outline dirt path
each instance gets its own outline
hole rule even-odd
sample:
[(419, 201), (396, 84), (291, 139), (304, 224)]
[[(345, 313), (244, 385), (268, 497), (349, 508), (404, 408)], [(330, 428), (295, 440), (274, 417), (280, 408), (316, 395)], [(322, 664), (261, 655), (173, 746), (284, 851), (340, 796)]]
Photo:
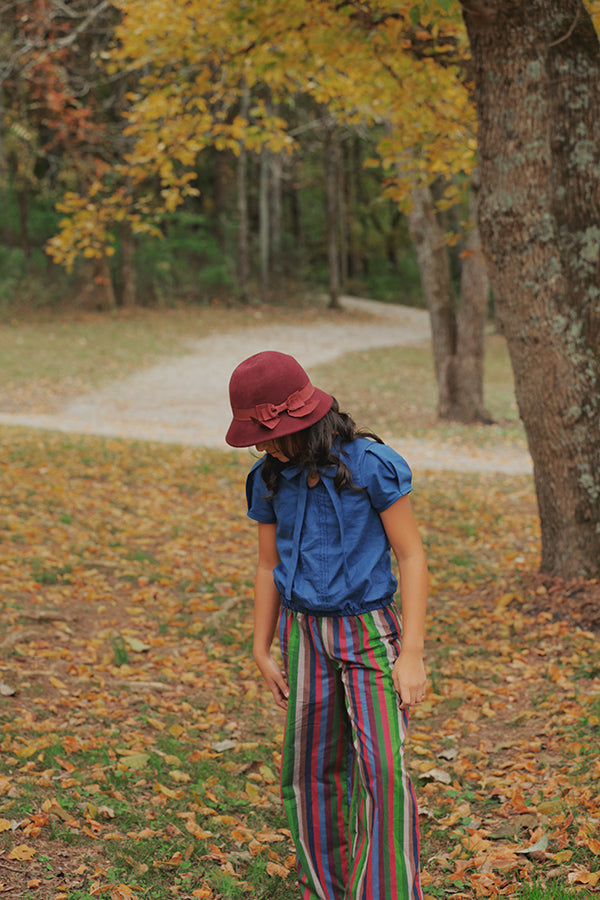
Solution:
[[(0, 424), (21, 425), (62, 431), (225, 448), (224, 436), (229, 420), (227, 387), (231, 372), (240, 360), (262, 349), (273, 349), (294, 354), (310, 373), (311, 366), (332, 360), (350, 351), (377, 347), (421, 344), (430, 341), (429, 315), (421, 310), (343, 297), (343, 303), (348, 309), (365, 310), (377, 316), (366, 321), (358, 319), (338, 323), (326, 322), (318, 327), (261, 324), (253, 328), (209, 337), (193, 342), (187, 355), (167, 360), (119, 381), (71, 400), (59, 411), (46, 414), (0, 413)], [(492, 471), (516, 474), (532, 470), (529, 455), (517, 450), (498, 453), (430, 442), (404, 439), (396, 445), (416, 469), (449, 469), (469, 471)]]

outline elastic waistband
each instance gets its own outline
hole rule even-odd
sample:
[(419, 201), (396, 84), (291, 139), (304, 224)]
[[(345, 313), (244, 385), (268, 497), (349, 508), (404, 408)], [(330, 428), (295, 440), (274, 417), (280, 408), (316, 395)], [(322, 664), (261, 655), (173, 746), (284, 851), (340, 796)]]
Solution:
[(319, 618), (330, 617), (359, 616), (365, 613), (390, 606), (394, 600), (394, 595), (373, 601), (362, 603), (357, 605), (352, 603), (334, 608), (329, 608), (309, 607), (301, 603), (290, 600), (282, 600), (282, 608), (288, 612), (314, 616)]

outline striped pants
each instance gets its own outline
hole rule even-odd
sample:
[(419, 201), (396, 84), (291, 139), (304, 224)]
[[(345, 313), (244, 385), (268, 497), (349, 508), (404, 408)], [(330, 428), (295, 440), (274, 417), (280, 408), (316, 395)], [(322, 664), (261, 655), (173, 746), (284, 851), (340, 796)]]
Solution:
[(399, 621), (394, 605), (358, 616), (318, 617), (281, 609), (280, 641), (290, 689), (282, 762), (282, 799), (297, 852), (299, 880), (304, 900), (420, 900), (418, 815), (414, 793), (403, 763), (402, 747), (409, 715), (400, 710), (390, 671), (400, 648)]

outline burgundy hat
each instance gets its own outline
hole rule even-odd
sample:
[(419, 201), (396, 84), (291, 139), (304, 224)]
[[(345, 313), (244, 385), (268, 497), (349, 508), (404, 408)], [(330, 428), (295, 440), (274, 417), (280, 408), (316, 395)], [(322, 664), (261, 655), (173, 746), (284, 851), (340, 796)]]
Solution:
[(238, 365), (231, 376), (229, 390), (233, 419), (226, 436), (226, 442), (232, 447), (246, 447), (300, 431), (319, 421), (331, 407), (334, 398), (312, 385), (306, 372), (292, 356), (276, 351), (264, 351), (250, 357)]

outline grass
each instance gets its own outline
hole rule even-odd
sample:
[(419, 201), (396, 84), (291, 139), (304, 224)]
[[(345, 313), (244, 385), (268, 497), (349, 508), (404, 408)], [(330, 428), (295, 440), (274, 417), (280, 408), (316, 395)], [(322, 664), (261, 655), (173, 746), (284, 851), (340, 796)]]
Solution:
[[(37, 314), (38, 318), (24, 317), (0, 325), (0, 411), (46, 412), (58, 409), (64, 400), (127, 375), (166, 356), (189, 353), (191, 342), (217, 332), (249, 328), (267, 322), (291, 323), (366, 317), (364, 313), (328, 311), (322, 298), (307, 298), (299, 307), (286, 305), (234, 307), (208, 306), (122, 311), (111, 314)], [(525, 440), (515, 401), (512, 375), (505, 340), (492, 332), (486, 338), (485, 397), (489, 413), (496, 422), (495, 426), (462, 426), (438, 421), (436, 411), (437, 398), (430, 347), (384, 348), (349, 353), (333, 363), (313, 369), (312, 375), (349, 408), (360, 423), (377, 430), (387, 439), (396, 440), (402, 437), (433, 437), (438, 441), (484, 448), (525, 448)]]
[(278, 305), (268, 306), (188, 306), (171, 309), (139, 309), (100, 314), (77, 311), (22, 313), (16, 318), (0, 323), (0, 408), (10, 412), (55, 408), (65, 398), (123, 377), (165, 356), (189, 353), (190, 342), (219, 331), (243, 329), (266, 322), (295, 322), (300, 315), (304, 321), (337, 316), (325, 308), (323, 301), (309, 299), (299, 306)]
[(385, 438), (398, 438), (404, 436), (432, 438), (454, 444), (470, 443), (481, 447), (506, 446), (525, 447), (524, 434), (516, 405), (511, 367), (505, 340), (494, 332), (486, 335), (486, 359), (484, 385), (484, 397), (489, 414), (496, 423), (492, 426), (466, 426), (441, 422), (437, 419), (437, 396), (432, 354), (429, 346), (379, 349), (349, 353), (332, 363), (319, 367), (315, 372), (315, 380), (326, 385), (344, 407), (351, 409), (353, 415), (363, 425), (378, 429)]
[[(16, 824), (16, 831), (0, 831), (0, 885), (27, 885), (33, 900), (71, 898), (227, 898), (295, 896), (291, 844), (280, 805), (277, 778), (282, 722), (257, 678), (251, 658), (250, 576), (254, 560), (254, 534), (239, 505), (247, 463), (244, 455), (2, 429), (6, 464), (3, 470), (0, 557), (6, 587), (2, 621), (14, 640), (0, 648), (0, 680), (18, 685), (16, 697), (0, 697), (0, 820)], [(427, 701), (414, 715), (406, 756), (422, 808), (422, 854), (426, 896), (435, 898), (505, 896), (532, 900), (538, 889), (558, 898), (586, 896), (584, 883), (568, 885), (567, 874), (595, 873), (599, 865), (591, 850), (597, 803), (599, 736), (595, 636), (560, 622), (533, 604), (526, 574), (537, 566), (539, 533), (530, 478), (424, 475), (414, 501), (430, 557), (432, 580), (428, 659), (430, 689)], [(10, 535), (17, 525), (27, 533), (32, 559), (43, 559), (49, 572), (69, 566), (69, 584), (37, 574), (14, 553)], [(549, 837), (548, 850), (539, 861), (514, 855), (543, 836)], [(449, 785), (421, 778), (431, 768), (444, 768), (452, 777)], [(10, 852), (24, 846), (35, 853), (30, 860), (10, 859)], [(62, 521), (65, 508), (72, 512), (71, 522)], [(457, 749), (445, 760), (438, 753)]]
[[(0, 680), (17, 693), (0, 697), (0, 891), (26, 900), (219, 900), (252, 897), (285, 900), (296, 895), (292, 849), (279, 798), (278, 773), (282, 720), (259, 681), (251, 657), (251, 576), (255, 562), (254, 531), (241, 509), (247, 455), (2, 428), (3, 460), (0, 472), (0, 567), (2, 574)], [(406, 758), (420, 804), (425, 896), (439, 900), (496, 897), (536, 900), (595, 896), (600, 885), (597, 828), (600, 740), (598, 639), (561, 604), (557, 592), (541, 593), (533, 574), (539, 563), (539, 525), (530, 477), (422, 473), (414, 501), (431, 567), (431, 601), (428, 628), (428, 700), (413, 714)], [(502, 340), (490, 335), (488, 384), (490, 411), (509, 422), (485, 431), (435, 426), (430, 356), (422, 348), (354, 354), (318, 372), (334, 381), (351, 409), (363, 410), (376, 430), (397, 428), (450, 441), (519, 442), (510, 396), (510, 375)], [(49, 324), (26, 324), (33, 353)], [(65, 338), (65, 358), (55, 373), (58, 394), (70, 362)], [(549, 845), (537, 855), (519, 854), (544, 837)], [(166, 332), (170, 313), (152, 322), (158, 333)], [(432, 769), (446, 771), (449, 784), (426, 775)], [(411, 404), (397, 385), (414, 385)]]

